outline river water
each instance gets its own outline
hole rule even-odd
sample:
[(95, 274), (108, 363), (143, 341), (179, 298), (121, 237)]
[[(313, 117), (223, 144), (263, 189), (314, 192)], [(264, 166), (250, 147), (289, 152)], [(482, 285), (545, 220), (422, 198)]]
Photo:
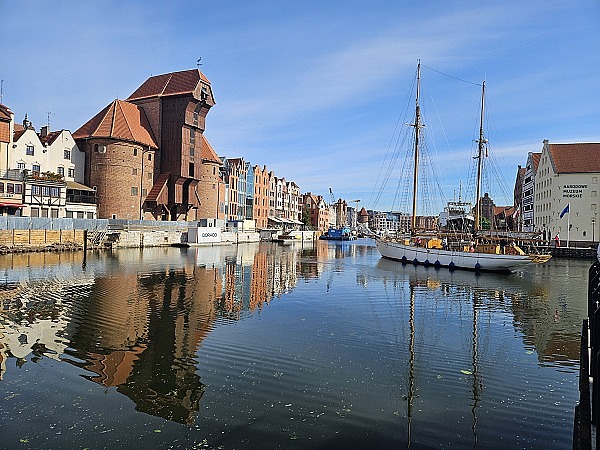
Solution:
[(418, 267), (381, 259), (371, 240), (284, 245), (267, 243), (181, 249), (161, 248), (94, 253), (42, 253), (0, 255), (0, 398), (1, 448), (220, 448), (224, 449), (401, 448), (567, 449), (571, 447), (574, 407), (578, 398), (578, 365), (581, 323), (586, 314), (588, 261), (557, 259), (519, 274), (497, 275)]

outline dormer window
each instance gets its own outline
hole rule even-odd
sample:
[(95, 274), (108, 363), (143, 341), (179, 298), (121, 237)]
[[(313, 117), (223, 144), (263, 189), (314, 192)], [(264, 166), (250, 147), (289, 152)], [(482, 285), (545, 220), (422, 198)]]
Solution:
[(33, 156), (34, 154), (34, 146), (32, 145), (27, 145), (26, 148), (26, 155)]

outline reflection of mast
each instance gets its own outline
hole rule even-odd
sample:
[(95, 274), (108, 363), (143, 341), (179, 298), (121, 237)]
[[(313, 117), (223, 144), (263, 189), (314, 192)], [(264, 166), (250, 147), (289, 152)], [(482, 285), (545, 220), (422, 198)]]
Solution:
[(415, 301), (414, 286), (411, 283), (410, 288), (410, 308), (409, 323), (410, 329), (409, 352), (409, 383), (408, 390), (407, 413), (407, 447), (410, 448), (411, 442), (411, 425), (413, 404), (415, 377)]
[(478, 303), (478, 296), (476, 292), (474, 292), (473, 305), (473, 321), (472, 346), (473, 344), (472, 353), (472, 363), (473, 385), (473, 400), (472, 411), (473, 421), (472, 428), (474, 441), (473, 442), (473, 449), (477, 448), (477, 421), (476, 410), (478, 405), (480, 392), (482, 387), (481, 380), (478, 381), (478, 334), (477, 325)]

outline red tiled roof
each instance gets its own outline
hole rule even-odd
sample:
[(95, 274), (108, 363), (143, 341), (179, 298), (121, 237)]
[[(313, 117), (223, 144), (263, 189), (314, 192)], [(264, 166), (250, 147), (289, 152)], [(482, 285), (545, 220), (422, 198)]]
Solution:
[(600, 143), (575, 143), (571, 144), (548, 144), (549, 151), (556, 173), (596, 173), (600, 172)]
[(512, 206), (494, 206), (494, 215), (496, 216), (500, 214), (504, 213), (505, 216), (509, 216), (513, 214), (514, 212), (514, 207)]
[(541, 152), (533, 152), (532, 154), (532, 158), (533, 168), (534, 172), (537, 172), (538, 164), (539, 166), (539, 161), (541, 157)]
[(38, 134), (40, 140), (42, 144), (47, 145), (51, 145), (62, 132), (62, 130), (60, 131), (54, 131), (47, 134), (46, 136), (42, 137), (42, 136)]
[(25, 132), (26, 130), (25, 128), (19, 125), (19, 130), (17, 127), (18, 124), (15, 124), (14, 128), (13, 139), (14, 142), (17, 142)]
[(2, 104), (0, 104), (0, 120), (5, 121), (10, 121), (12, 112), (8, 107)]
[(209, 81), (199, 69), (194, 69), (177, 72), (169, 73), (161, 75), (153, 76), (147, 79), (127, 100), (131, 101), (145, 98), (186, 94), (194, 94), (200, 80), (209, 85)]
[(204, 135), (202, 133), (202, 139), (201, 158), (206, 161), (215, 163), (222, 164), (222, 162)]
[(143, 108), (126, 101), (119, 100), (115, 100), (95, 116), (77, 130), (73, 135), (74, 139), (89, 138), (93, 137), (100, 138), (110, 138), (135, 142), (140, 144), (149, 146), (156, 149), (158, 146)]

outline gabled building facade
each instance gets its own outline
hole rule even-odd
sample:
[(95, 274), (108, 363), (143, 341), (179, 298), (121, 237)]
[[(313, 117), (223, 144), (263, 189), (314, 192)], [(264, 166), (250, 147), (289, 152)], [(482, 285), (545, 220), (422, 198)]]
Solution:
[(570, 245), (586, 245), (597, 242), (599, 237), (598, 222), (600, 218), (598, 212), (600, 184), (600, 143), (551, 144), (545, 139), (543, 146), (535, 179), (535, 228), (548, 240), (559, 234), (561, 242), (570, 241)]
[(329, 207), (324, 200), (323, 196), (310, 193), (304, 193), (302, 197), (303, 213), (303, 217), (309, 217), (311, 225), (315, 230), (322, 231), (327, 231), (329, 227)]
[(269, 209), (269, 194), (270, 178), (273, 173), (268, 171), (266, 166), (261, 166), (255, 165), (252, 169), (254, 178), (253, 189), (254, 194), (253, 199), (253, 217), (255, 221), (255, 225), (257, 229), (265, 229), (268, 227)]

